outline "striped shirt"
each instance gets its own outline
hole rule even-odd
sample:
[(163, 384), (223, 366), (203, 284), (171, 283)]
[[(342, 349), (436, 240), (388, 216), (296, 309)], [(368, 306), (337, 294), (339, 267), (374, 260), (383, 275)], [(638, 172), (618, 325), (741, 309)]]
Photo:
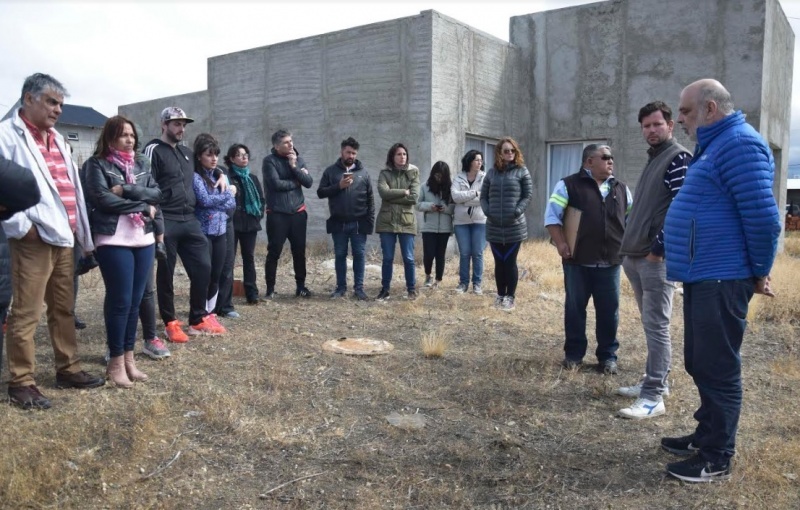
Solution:
[(20, 112), (20, 116), (36, 143), (46, 163), (66, 212), (71, 229), (74, 233), (77, 228), (77, 201), (75, 187), (70, 179), (65, 159), (58, 147), (54, 142), (55, 132), (52, 128), (47, 130), (47, 141), (43, 138), (39, 129), (35, 126)]
[[(691, 160), (691, 155), (686, 152), (681, 152), (672, 161), (666, 171), (663, 182), (670, 192), (671, 199), (674, 199), (681, 188), (684, 180), (686, 171)], [(651, 254), (658, 256), (664, 256), (663, 226), (652, 243)]]

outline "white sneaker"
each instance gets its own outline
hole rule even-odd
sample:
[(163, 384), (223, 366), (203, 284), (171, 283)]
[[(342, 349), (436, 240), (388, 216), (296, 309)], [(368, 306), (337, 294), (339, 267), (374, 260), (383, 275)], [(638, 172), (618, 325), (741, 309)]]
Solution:
[(665, 414), (665, 408), (663, 400), (654, 401), (642, 398), (638, 398), (630, 407), (622, 409), (618, 411), (618, 416), (625, 418), (638, 420), (650, 418)]
[[(615, 394), (626, 397), (633, 398), (639, 398), (644, 378), (644, 375), (636, 385), (617, 388), (615, 391)], [(670, 387), (666, 387), (662, 393), (662, 397), (668, 397), (670, 393), (669, 388)]]

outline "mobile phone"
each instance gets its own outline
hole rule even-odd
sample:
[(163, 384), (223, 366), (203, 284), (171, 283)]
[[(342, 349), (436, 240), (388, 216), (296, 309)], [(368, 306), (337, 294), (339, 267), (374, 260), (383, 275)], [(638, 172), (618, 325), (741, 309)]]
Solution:
[(347, 171), (343, 173), (344, 177), (351, 177), (353, 176), (353, 172)]

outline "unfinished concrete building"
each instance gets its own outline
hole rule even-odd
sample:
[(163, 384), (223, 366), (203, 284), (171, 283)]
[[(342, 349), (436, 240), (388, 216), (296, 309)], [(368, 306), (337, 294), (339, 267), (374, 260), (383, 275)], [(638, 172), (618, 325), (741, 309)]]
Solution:
[[(121, 106), (118, 110), (140, 124), (148, 138), (161, 135), (157, 115), (165, 106), (178, 105), (197, 121), (187, 130), (187, 140), (204, 131), (217, 135), (224, 149), (233, 142), (247, 143), (253, 154), (253, 169), (259, 172), (261, 159), (269, 153), (271, 133), (282, 127), (292, 131), (298, 149), (311, 168), (316, 183), (306, 194), (310, 214), (309, 238), (323, 238), (328, 205), (316, 198), (316, 186), (324, 168), (338, 157), (340, 140), (352, 135), (362, 143), (359, 157), (376, 180), (390, 146), (399, 140), (409, 146), (410, 162), (420, 167), (424, 180), (435, 160), (445, 160), (454, 172), (460, 170), (460, 158), (468, 148), (482, 149), (491, 163), (491, 152), (497, 139), (508, 134), (519, 141), (534, 179), (535, 194), (527, 213), (531, 235), (543, 235), (543, 208), (556, 180), (578, 170), (584, 144), (601, 141), (613, 146), (618, 177), (634, 187), (647, 158), (637, 119), (638, 108), (658, 98), (676, 107), (683, 86), (704, 76), (719, 79), (732, 93), (736, 106), (770, 143), (776, 159), (775, 194), (782, 210), (785, 203), (794, 35), (777, 0), (619, 0), (609, 1), (512, 17), (508, 43), (434, 11), (423, 11), (418, 15), (214, 57), (208, 60), (208, 90)], [(680, 142), (692, 146), (679, 129), (675, 129)]]

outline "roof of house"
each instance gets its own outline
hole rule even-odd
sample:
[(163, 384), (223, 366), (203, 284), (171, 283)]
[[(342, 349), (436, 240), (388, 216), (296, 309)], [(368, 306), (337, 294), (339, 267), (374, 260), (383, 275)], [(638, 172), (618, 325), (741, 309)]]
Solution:
[(90, 107), (74, 105), (64, 104), (62, 108), (62, 113), (58, 120), (58, 124), (64, 124), (80, 126), (96, 127), (100, 128), (105, 124), (107, 117)]
[[(67, 104), (62, 105), (62, 113), (58, 120), (58, 124), (62, 124), (78, 126), (95, 127), (100, 128), (105, 124), (107, 117), (90, 107)], [(18, 100), (1, 120), (5, 120), (11, 117), (13, 113), (20, 105), (20, 101)]]

